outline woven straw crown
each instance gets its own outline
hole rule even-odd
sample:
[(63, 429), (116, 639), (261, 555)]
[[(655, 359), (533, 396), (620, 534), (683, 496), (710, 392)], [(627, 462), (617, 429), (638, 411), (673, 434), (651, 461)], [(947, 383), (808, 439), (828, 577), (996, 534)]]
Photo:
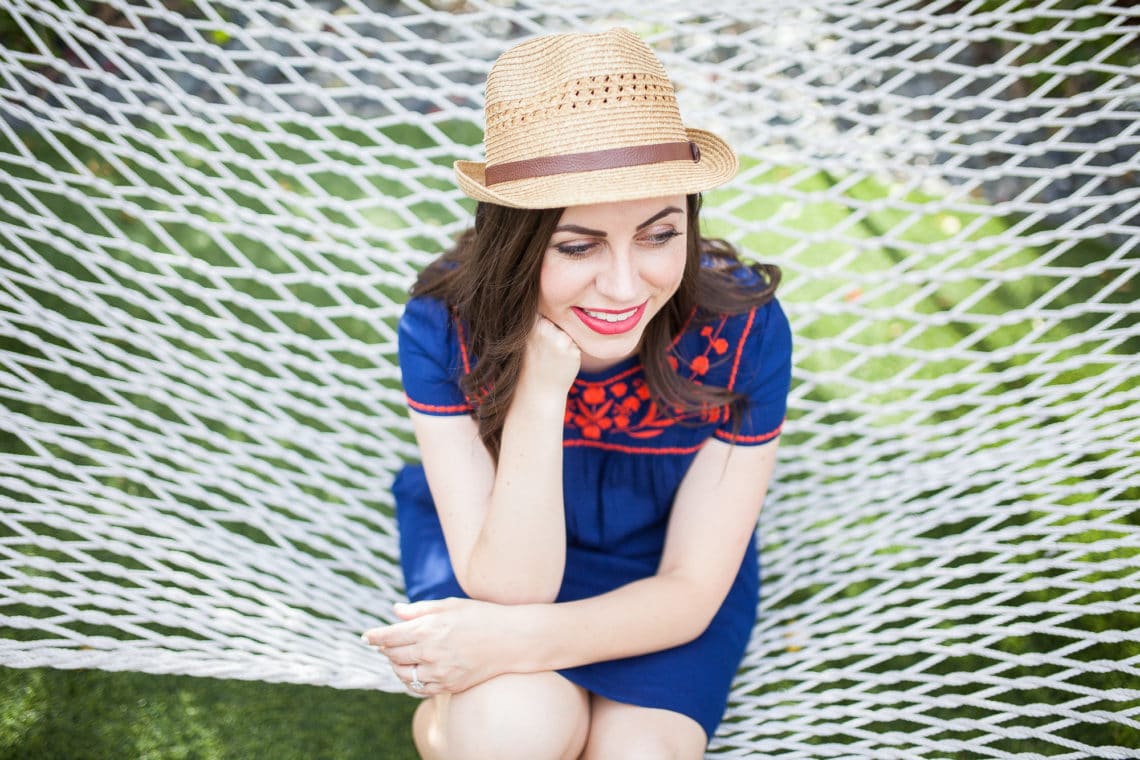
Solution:
[(736, 173), (737, 161), (732, 149), (716, 135), (683, 126), (673, 87), (660, 61), (646, 44), (632, 32), (620, 28), (597, 34), (558, 34), (530, 39), (504, 52), (492, 67), (486, 82), (484, 143), (486, 162), (457, 161), (454, 166), (458, 184), (465, 194), (477, 200), (521, 208), (551, 208), (701, 192), (726, 182)]

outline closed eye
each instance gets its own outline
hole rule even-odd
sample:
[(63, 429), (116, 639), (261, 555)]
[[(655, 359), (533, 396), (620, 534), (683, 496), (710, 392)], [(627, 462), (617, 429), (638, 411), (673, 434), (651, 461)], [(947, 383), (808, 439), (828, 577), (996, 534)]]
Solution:
[(560, 254), (571, 258), (583, 256), (590, 252), (597, 244), (590, 241), (583, 241), (581, 242), (569, 242), (556, 245), (555, 250)]
[(648, 235), (644, 238), (650, 245), (659, 246), (666, 244), (670, 240), (683, 234), (676, 230), (670, 229)]

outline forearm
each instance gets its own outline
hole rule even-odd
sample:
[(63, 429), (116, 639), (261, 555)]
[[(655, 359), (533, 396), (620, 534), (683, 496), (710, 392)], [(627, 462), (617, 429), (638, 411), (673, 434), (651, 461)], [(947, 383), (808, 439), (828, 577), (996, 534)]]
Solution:
[(510, 611), (521, 637), (519, 672), (535, 672), (564, 668), (662, 650), (691, 641), (705, 630), (723, 599), (723, 594), (682, 575), (657, 575), (627, 585), (605, 594), (573, 602), (526, 605)]
[(464, 573), (464, 590), (474, 598), (507, 604), (553, 601), (558, 592), (564, 571), (566, 543), (562, 474), (562, 441), (564, 404), (542, 396), (519, 393), (512, 405), (504, 425), (498, 465), (485, 519), (470, 553)]
[(415, 675), (410, 666), (418, 664), (420, 676), (438, 693), (459, 693), (492, 677), (506, 673), (542, 672), (661, 650), (692, 640), (704, 631), (719, 605), (721, 595), (712, 587), (678, 575), (661, 575), (638, 581), (603, 595), (579, 601), (559, 603), (501, 604), (454, 598), (395, 605), (395, 610), (404, 622), (372, 629), (365, 634), (366, 643), (381, 648), (405, 682)]

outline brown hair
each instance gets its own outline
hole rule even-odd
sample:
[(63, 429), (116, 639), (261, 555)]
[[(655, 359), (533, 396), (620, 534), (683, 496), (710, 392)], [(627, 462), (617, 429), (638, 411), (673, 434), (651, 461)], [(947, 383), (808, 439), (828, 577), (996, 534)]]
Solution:
[[(496, 459), (503, 426), (517, 385), (526, 341), (538, 309), (541, 263), (563, 209), (527, 210), (479, 202), (474, 227), (463, 233), (452, 247), (421, 272), (410, 293), (414, 296), (433, 296), (443, 300), (464, 327), (468, 349), (476, 359), (470, 373), (461, 378), (461, 390), (473, 403), (481, 438)], [(687, 197), (687, 257), (680, 287), (659, 314), (646, 326), (639, 352), (648, 387), (661, 411), (682, 419), (728, 404), (734, 423), (738, 425), (743, 396), (726, 389), (698, 384), (682, 377), (670, 366), (668, 347), (690, 320), (707, 321), (728, 314), (743, 313), (772, 299), (781, 276), (778, 266), (763, 264), (746, 265), (728, 242), (699, 236), (700, 194)], [(756, 272), (765, 284), (761, 289), (743, 282), (737, 275), (745, 266)]]

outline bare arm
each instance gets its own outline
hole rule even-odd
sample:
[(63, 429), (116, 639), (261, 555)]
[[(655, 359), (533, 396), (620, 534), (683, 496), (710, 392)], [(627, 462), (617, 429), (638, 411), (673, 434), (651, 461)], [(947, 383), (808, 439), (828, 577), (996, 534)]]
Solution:
[(530, 604), (513, 607), (472, 603), (465, 600), (440, 600), (410, 605), (399, 610), (406, 622), (368, 632), (369, 641), (383, 647), (398, 670), (418, 662), (420, 677), (439, 691), (460, 691), (499, 673), (550, 670), (665, 649), (694, 639), (708, 626), (732, 584), (761, 507), (775, 462), (777, 442), (755, 447), (734, 446), (712, 439), (699, 451), (679, 490), (672, 513), (662, 560), (657, 574), (596, 597), (560, 604)]
[(436, 417), (411, 412), (411, 418), (457, 580), (469, 597), (506, 604), (553, 601), (560, 587), (565, 565), (566, 542), (562, 484), (562, 437), (566, 395), (579, 366), (579, 350), (566, 335), (540, 317), (529, 341), (518, 386), (505, 422), (497, 467), (480, 439), (475, 421), (468, 417)]
[(753, 533), (774, 466), (778, 442), (755, 447), (734, 447), (713, 438), (702, 448), (681, 485), (670, 521), (662, 561), (657, 574), (602, 595), (560, 605), (534, 605), (528, 608), (531, 613), (528, 645), (522, 649), (533, 653), (533, 660), (522, 664), (529, 671), (553, 669), (656, 651), (688, 642), (701, 634), (708, 626), (726, 596), (737, 573), (748, 542)]

